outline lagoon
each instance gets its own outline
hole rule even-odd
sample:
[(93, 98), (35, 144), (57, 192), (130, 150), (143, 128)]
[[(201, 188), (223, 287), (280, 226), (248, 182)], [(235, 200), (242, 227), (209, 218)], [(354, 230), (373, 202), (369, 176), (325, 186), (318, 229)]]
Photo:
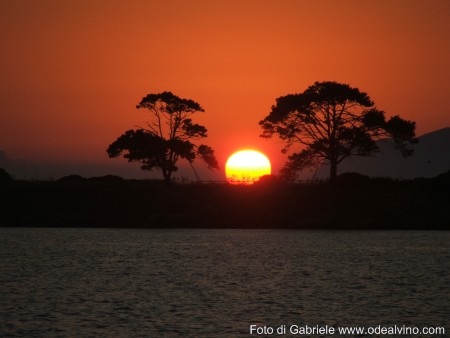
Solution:
[(321, 326), (389, 326), (444, 327), (450, 333), (450, 233), (441, 231), (340, 231), (213, 229), (115, 229), (73, 228), (0, 228), (1, 285), (0, 310), (0, 336), (47, 337), (220, 337), (249, 336), (250, 325), (273, 327), (298, 325)]

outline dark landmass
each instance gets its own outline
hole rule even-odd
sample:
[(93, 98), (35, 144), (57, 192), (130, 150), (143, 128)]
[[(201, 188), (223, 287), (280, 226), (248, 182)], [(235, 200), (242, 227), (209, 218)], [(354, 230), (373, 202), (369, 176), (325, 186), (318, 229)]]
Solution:
[(75, 175), (66, 177), (58, 181), (16, 181), (4, 175), (0, 182), (0, 225), (16, 227), (112, 227), (135, 228), (276, 228), (299, 229), (413, 229), (450, 230), (450, 172), (433, 178), (402, 181), (383, 178), (371, 178), (357, 174), (344, 174), (339, 176), (336, 183), (313, 183), (291, 184), (266, 180), (250, 186), (236, 186), (225, 184), (174, 184), (168, 187), (162, 181), (125, 180), (114, 175), (88, 179)]
[[(402, 179), (412, 179), (420, 177), (431, 178), (436, 176), (446, 171), (450, 168), (450, 127), (441, 129), (431, 132), (418, 137), (418, 143), (411, 146), (414, 151), (413, 155), (406, 158), (396, 149), (392, 141), (388, 139), (378, 141), (377, 145), (380, 151), (372, 156), (358, 156), (346, 158), (339, 165), (340, 172), (356, 172), (373, 177), (388, 177)], [(316, 174), (316, 177), (321, 178), (327, 177), (329, 173), (329, 166), (323, 165)]]

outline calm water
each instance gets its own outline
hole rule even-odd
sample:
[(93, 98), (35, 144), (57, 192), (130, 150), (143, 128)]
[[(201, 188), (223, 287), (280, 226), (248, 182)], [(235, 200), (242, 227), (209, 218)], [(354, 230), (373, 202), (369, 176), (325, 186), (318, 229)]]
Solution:
[(450, 333), (450, 232), (345, 232), (268, 230), (124, 230), (102, 229), (4, 229), (0, 231), (0, 336), (37, 337), (220, 337), (249, 336), (249, 324), (278, 326), (282, 324), (334, 325), (387, 325), (444, 326)]

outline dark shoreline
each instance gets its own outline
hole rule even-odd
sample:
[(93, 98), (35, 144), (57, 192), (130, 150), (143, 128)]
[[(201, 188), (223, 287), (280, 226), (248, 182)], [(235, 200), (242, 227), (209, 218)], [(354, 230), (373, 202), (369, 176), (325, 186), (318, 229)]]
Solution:
[(143, 228), (205, 228), (290, 229), (365, 230), (450, 230), (450, 214), (447, 210), (450, 205), (450, 172), (434, 178), (401, 181), (382, 178), (372, 179), (358, 175), (344, 175), (335, 183), (316, 183), (290, 184), (278, 182), (263, 182), (250, 186), (234, 186), (226, 184), (174, 184), (168, 187), (159, 181), (127, 180), (111, 177), (88, 179), (74, 179), (55, 181), (17, 181), (11, 180), (0, 182), (1, 198), (0, 227)]

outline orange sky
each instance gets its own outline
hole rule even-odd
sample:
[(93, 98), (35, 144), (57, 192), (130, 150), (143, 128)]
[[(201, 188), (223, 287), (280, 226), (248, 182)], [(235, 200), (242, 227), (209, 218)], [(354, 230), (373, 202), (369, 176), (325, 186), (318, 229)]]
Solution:
[(373, 1), (255, 1), (191, 1), (47, 0), (0, 0), (0, 33), (2, 44), (0, 55), (0, 149), (10, 157), (40, 161), (95, 162), (109, 162), (105, 149), (124, 131), (145, 122), (146, 113), (134, 107), (145, 94), (168, 90), (179, 96), (199, 102), (207, 111), (196, 119), (208, 128), (209, 138), (204, 141), (215, 149), (221, 169), (230, 153), (242, 148), (256, 148), (266, 153), (272, 161), (273, 172), (277, 172), (285, 160), (280, 141), (260, 139), (258, 121), (265, 117), (278, 96), (301, 91), (316, 81), (331, 80), (350, 84), (368, 93), (381, 110), (417, 121), (417, 135), (450, 126), (450, 1), (379, 0)]

